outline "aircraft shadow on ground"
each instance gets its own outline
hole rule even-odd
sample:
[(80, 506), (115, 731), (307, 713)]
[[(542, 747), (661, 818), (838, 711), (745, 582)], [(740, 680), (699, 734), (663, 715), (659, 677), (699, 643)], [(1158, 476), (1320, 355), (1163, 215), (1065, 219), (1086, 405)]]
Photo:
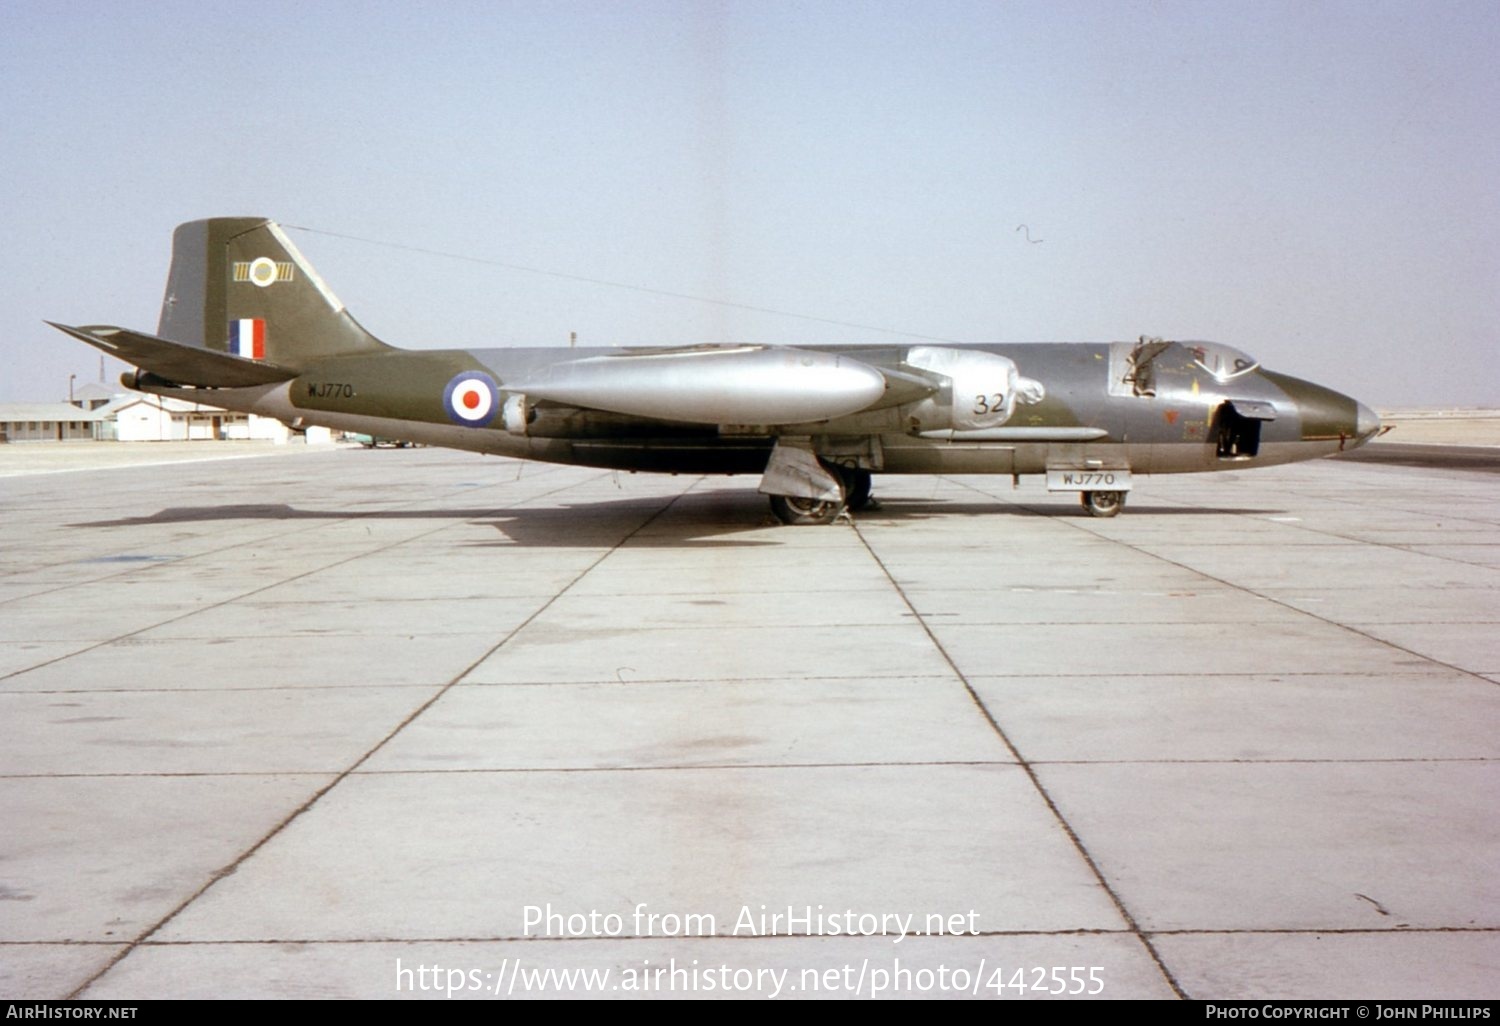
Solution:
[[(495, 527), (507, 540), (490, 542), (464, 541), (465, 546), (611, 548), (663, 507), (663, 500), (617, 499), (551, 506), (480, 506), (416, 509), (305, 508), (278, 503), (165, 508), (154, 514), (70, 524), (76, 529), (94, 529), (247, 521), (347, 521), (353, 524), (397, 521), (466, 522)], [(774, 540), (731, 537), (770, 526), (772, 518), (762, 503), (716, 500), (709, 496), (684, 496), (630, 539), (630, 545), (673, 547), (757, 546), (774, 545)], [(265, 544), (275, 544), (275, 537), (264, 539)]]
[[(239, 521), (443, 521), (484, 523), (495, 527), (507, 540), (464, 543), (479, 547), (502, 546), (585, 548), (613, 547), (625, 536), (625, 530), (661, 508), (659, 501), (634, 498), (549, 506), (502, 506), (431, 509), (311, 509), (276, 503), (165, 508), (151, 515), (76, 523), (71, 527), (93, 529)], [(777, 544), (773, 536), (746, 538), (734, 537), (778, 526), (760, 494), (750, 491), (684, 494), (628, 539), (633, 547), (757, 547)], [(1005, 501), (955, 501), (938, 498), (881, 498), (879, 507), (854, 514), (856, 522), (883, 525), (961, 517), (1076, 517), (1089, 520), (1075, 502), (1016, 503)], [(1278, 510), (1213, 507), (1141, 505), (1127, 507), (1126, 517), (1170, 517), (1216, 515), (1273, 515)]]

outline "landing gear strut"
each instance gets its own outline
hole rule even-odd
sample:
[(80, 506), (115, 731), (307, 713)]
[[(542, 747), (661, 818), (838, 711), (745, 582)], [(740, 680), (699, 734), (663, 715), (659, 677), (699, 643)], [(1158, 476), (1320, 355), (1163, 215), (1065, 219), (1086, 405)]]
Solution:
[(1112, 517), (1118, 515), (1124, 507), (1127, 493), (1122, 491), (1085, 491), (1080, 494), (1081, 503), (1085, 509), (1091, 516), (1100, 517)]
[(840, 473), (845, 489), (845, 507), (856, 512), (876, 507), (872, 496), (872, 474), (867, 470), (856, 468), (840, 468)]

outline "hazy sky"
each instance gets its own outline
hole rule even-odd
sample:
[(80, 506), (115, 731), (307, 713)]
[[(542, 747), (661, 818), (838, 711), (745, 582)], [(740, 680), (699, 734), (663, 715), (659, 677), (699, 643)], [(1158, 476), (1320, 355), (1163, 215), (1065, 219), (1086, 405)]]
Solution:
[[(154, 330), (175, 224), (212, 215), (267, 215), (290, 225), (861, 324), (969, 341), (1115, 340), (1146, 334), (1218, 340), (1376, 405), (1500, 404), (1500, 3), (1479, 2), (1109, 2), (337, 3), (0, 0), (0, 401), (64, 398), (69, 374), (98, 379), (98, 354), (40, 324), (43, 318)], [(368, 329), (396, 345), (564, 345), (571, 330), (586, 344), (899, 341), (903, 338), (297, 232), (292, 237)]]

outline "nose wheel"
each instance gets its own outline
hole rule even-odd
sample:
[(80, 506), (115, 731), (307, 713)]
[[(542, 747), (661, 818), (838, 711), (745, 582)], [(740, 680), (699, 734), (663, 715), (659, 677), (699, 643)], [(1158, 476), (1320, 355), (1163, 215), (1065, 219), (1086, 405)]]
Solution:
[(1119, 514), (1124, 507), (1127, 493), (1120, 491), (1087, 491), (1080, 493), (1081, 504), (1091, 516), (1100, 517), (1113, 517)]

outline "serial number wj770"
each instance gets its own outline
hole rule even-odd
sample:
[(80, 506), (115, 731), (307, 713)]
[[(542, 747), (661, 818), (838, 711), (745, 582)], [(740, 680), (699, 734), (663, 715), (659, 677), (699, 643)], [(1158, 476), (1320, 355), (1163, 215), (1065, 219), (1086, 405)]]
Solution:
[(310, 382), (307, 386), (307, 395), (311, 398), (352, 398), (356, 395), (352, 384), (332, 382)]
[(1085, 473), (1064, 473), (1063, 480), (1065, 484), (1081, 487), (1090, 487), (1111, 486), (1115, 484), (1116, 476), (1114, 472), (1089, 472)]
[(1131, 473), (1128, 469), (1100, 469), (1094, 470), (1072, 469), (1052, 469), (1047, 471), (1047, 486), (1050, 491), (1128, 491), (1132, 488)]

